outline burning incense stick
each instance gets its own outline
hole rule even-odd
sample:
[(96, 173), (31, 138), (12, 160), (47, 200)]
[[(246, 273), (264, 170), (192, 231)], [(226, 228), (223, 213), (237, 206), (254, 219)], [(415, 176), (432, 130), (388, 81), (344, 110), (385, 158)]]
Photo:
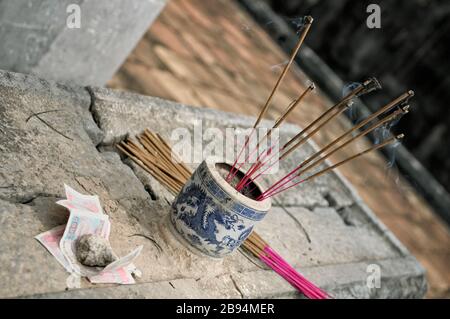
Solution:
[[(300, 103), (307, 95), (315, 89), (315, 85), (311, 83), (298, 98), (291, 103), (275, 122), (271, 129), (258, 141), (254, 149), (244, 161), (238, 165), (233, 174), (230, 174), (227, 180), (229, 182), (233, 179), (239, 170), (245, 163), (250, 161), (254, 153), (258, 153), (258, 151), (262, 142), (270, 137), (274, 129), (280, 126), (287, 117)], [(259, 167), (261, 163), (261, 155), (259, 155), (255, 162), (249, 169), (249, 170), (240, 183), (236, 185), (236, 190), (240, 191), (243, 184), (247, 181), (250, 176), (248, 173), (254, 171), (255, 167)], [(263, 150), (262, 155), (271, 151), (266, 149)]]
[(400, 134), (372, 147), (367, 149), (352, 156), (338, 163), (328, 167), (306, 178), (284, 188), (280, 189), (282, 186), (276, 188), (265, 192), (258, 197), (258, 200), (263, 200), (269, 197), (276, 195), (302, 183), (309, 181), (322, 175), (348, 162), (364, 155), (370, 152), (375, 151), (389, 144), (391, 144), (404, 137), (404, 134)]
[(276, 92), (287, 73), (299, 51), (304, 41), (314, 19), (310, 16), (305, 16), (305, 23), (302, 30), (300, 35), (299, 40), (290, 57), (289, 62), (285, 66), (276, 83), (272, 90), (255, 123), (254, 124), (253, 128), (256, 128), (259, 124), (266, 112)]
[[(283, 150), (287, 149), (287, 148), (304, 134), (330, 114), (332, 114), (331, 117), (333, 118), (339, 114), (331, 112), (344, 106), (344, 110), (348, 107), (350, 102), (354, 97), (358, 97), (364, 94), (366, 94), (375, 90), (381, 88), (381, 86), (376, 78), (370, 78), (363, 83), (359, 86), (354, 89), (341, 99), (340, 101), (323, 113), (315, 120), (295, 136), (283, 146)], [(320, 127), (324, 127), (323, 123)]]
[[(266, 160), (259, 168), (265, 168), (259, 172), (254, 178), (254, 180), (258, 178), (271, 168), (276, 164), (284, 159), (296, 149), (302, 145), (333, 119), (344, 112), (349, 106), (352, 98), (360, 96), (381, 88), (380, 84), (376, 78), (370, 78), (347, 94), (344, 98), (322, 114), (305, 128), (283, 145), (280, 151), (282, 153), (276, 161), (273, 161), (275, 155), (275, 154)], [(317, 124), (319, 125), (313, 130), (292, 146), (289, 146), (296, 141)], [(258, 173), (257, 171), (253, 171), (252, 174)], [(272, 161), (272, 165), (267, 166)]]
[(396, 142), (400, 139), (404, 138), (404, 134), (400, 134), (387, 140), (383, 142), (365, 150), (354, 155), (338, 163), (324, 169), (310, 176), (304, 180), (304, 182), (308, 181), (320, 176), (321, 175), (342, 165), (352, 160), (362, 156), (370, 152), (372, 152), (384, 147), (389, 144)]
[(230, 181), (230, 175), (235, 173), (236, 169), (235, 167), (239, 160), (242, 154), (243, 150), (247, 147), (248, 143), (256, 128), (259, 124), (266, 112), (276, 92), (287, 73), (299, 51), (306, 37), (313, 22), (313, 18), (310, 16), (306, 16), (304, 25), (301, 32), (298, 42), (292, 53), (288, 62), (285, 66), (283, 70), (273, 88), (270, 94), (261, 110), (255, 122), (251, 131), (238, 155), (235, 160), (229, 173), (226, 179), (228, 181)]
[(281, 184), (286, 182), (291, 177), (308, 163), (319, 156), (332, 147), (357, 130), (361, 128), (369, 123), (375, 119), (380, 115), (388, 111), (397, 106), (400, 106), (404, 113), (407, 108), (405, 105), (414, 94), (414, 91), (408, 91), (392, 101), (381, 108), (376, 112), (365, 119), (334, 140), (318, 151), (305, 161), (295, 168), (282, 178), (270, 187), (267, 191), (279, 186)]
[[(408, 113), (408, 107), (400, 108), (400, 109), (385, 117), (379, 121), (373, 124), (361, 132), (356, 135), (352, 137), (342, 144), (318, 159), (312, 163), (311, 162), (331, 147), (335, 145), (338, 141), (336, 140), (330, 143), (325, 147), (311, 156), (300, 164), (296, 169), (297, 173), (291, 174), (282, 179), (284, 181), (279, 185), (273, 185), (276, 186), (282, 186), (288, 183), (292, 180), (308, 171), (322, 162), (341, 149), (345, 147), (351, 143), (367, 135), (372, 132), (376, 129), (390, 122), (396, 118), (407, 113)], [(307, 166), (310, 162), (311, 164)]]
[[(348, 145), (353, 142), (367, 135), (372, 132), (376, 129), (380, 127), (393, 120), (401, 115), (406, 114), (408, 110), (401, 109), (388, 116), (376, 123), (371, 126), (348, 140), (344, 143), (312, 163), (296, 174), (300, 176), (309, 170), (321, 163), (335, 153)], [(302, 167), (307, 164), (312, 161), (308, 161), (308, 163), (303, 163)]]

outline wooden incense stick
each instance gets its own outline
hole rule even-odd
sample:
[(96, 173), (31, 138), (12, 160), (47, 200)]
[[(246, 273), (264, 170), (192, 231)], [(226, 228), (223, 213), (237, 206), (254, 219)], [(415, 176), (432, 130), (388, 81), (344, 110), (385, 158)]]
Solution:
[(280, 160), (284, 159), (286, 157), (290, 154), (296, 149), (300, 146), (302, 145), (314, 135), (334, 118), (343, 113), (348, 107), (348, 105), (343, 105), (345, 106), (342, 106), (333, 114), (327, 119), (319, 125), (312, 131), (305, 136), (293, 145), (288, 149), (283, 152), (279, 159)]
[(264, 105), (259, 114), (253, 126), (253, 129), (257, 127), (264, 116), (275, 94), (281, 83), (285, 77), (288, 71), (295, 59), (306, 37), (313, 22), (313, 18), (310, 16), (305, 16), (305, 23), (302, 30), (297, 44), (292, 53), (288, 62), (285, 66), (277, 81)]
[(260, 195), (259, 200), (263, 200), (278, 194), (298, 185), (314, 179), (346, 163), (364, 155), (370, 152), (375, 151), (387, 145), (395, 142), (399, 139), (403, 138), (405, 134), (400, 134), (385, 141), (356, 154), (347, 158), (344, 160), (326, 168), (306, 178), (286, 187), (281, 189), (277, 188), (272, 190), (268, 192), (267, 191)]
[(333, 106), (320, 115), (320, 116), (301, 131), (287, 142), (282, 148), (283, 151), (318, 123), (328, 116), (330, 113), (333, 118), (338, 114), (332, 112), (342, 107), (343, 106), (348, 107), (348, 105), (353, 98), (372, 91), (381, 87), (377, 79), (375, 78), (371, 78), (362, 83), (363, 84), (357, 87), (350, 92), (345, 96), (337, 103)]
[[(144, 164), (144, 161), (142, 161), (142, 157), (137, 157), (133, 155), (133, 154), (129, 152), (123, 147), (125, 145), (121, 144), (123, 145), (117, 145), (118, 148), (131, 159), (139, 166), (146, 171), (156, 178), (160, 183), (167, 186), (171, 191), (176, 193), (177, 189), (177, 184), (168, 178), (165, 177), (161, 172), (156, 169), (154, 169), (148, 168), (152, 166), (153, 165)], [(136, 153), (134, 153), (135, 155), (140, 156), (140, 154)]]
[(131, 141), (126, 145), (123, 146), (128, 147), (129, 150), (132, 149), (138, 154), (143, 158), (141, 159), (145, 162), (149, 162), (152, 166), (153, 165), (160, 170), (165, 174), (173, 177), (176, 181), (180, 183), (184, 183), (184, 179), (181, 175), (176, 172), (173, 175), (173, 168), (166, 162), (157, 157), (151, 156), (151, 154), (144, 152), (144, 150), (137, 146)]
[[(348, 145), (353, 142), (367, 135), (383, 125), (391, 121), (397, 117), (404, 114), (408, 113), (408, 109), (399, 109), (388, 116), (373, 124), (369, 127), (363, 131), (352, 137), (344, 143), (309, 165), (296, 174), (299, 176), (310, 170), (312, 168), (316, 166), (335, 153)], [(318, 156), (313, 156), (307, 160), (303, 162), (301, 166), (303, 167), (308, 164)], [(315, 155), (318, 153), (314, 154)]]
[[(344, 112), (349, 106), (351, 99), (381, 88), (380, 84), (376, 78), (370, 78), (350, 92), (340, 101), (323, 113), (316, 119), (287, 142), (282, 147), (280, 151), (281, 153), (276, 161), (274, 161), (269, 167), (265, 166), (274, 159), (274, 155), (266, 160), (259, 168), (266, 167), (253, 178), (257, 179), (278, 162), (282, 161), (284, 159), (296, 149), (302, 145), (333, 119)], [(313, 131), (309, 133), (299, 141), (297, 143), (296, 141), (300, 138), (318, 123), (320, 124)], [(253, 175), (257, 172), (253, 171)], [(291, 146), (295, 141), (296, 143)]]
[[(181, 190), (184, 184), (187, 182), (188, 178), (181, 178), (182, 180), (177, 176), (173, 175), (174, 171), (170, 171), (173, 173), (169, 176), (163, 173), (161, 169), (163, 165), (159, 162), (160, 158), (152, 160), (149, 154), (155, 154), (159, 151), (164, 151), (162, 152), (167, 157), (168, 152), (172, 153), (170, 146), (157, 134), (160, 144), (155, 141), (154, 148), (148, 144), (146, 149), (141, 148), (132, 141), (128, 140), (117, 145), (118, 149), (120, 150), (131, 159), (139, 166), (156, 178), (161, 184), (166, 186), (173, 195), (177, 195)], [(172, 161), (173, 166), (178, 166), (182, 168), (184, 172), (188, 173), (189, 177), (193, 173), (185, 164), (180, 161), (176, 163)], [(151, 132), (147, 130), (137, 138), (142, 141), (142, 135), (151, 136), (156, 136)], [(158, 144), (158, 148), (156, 148), (156, 144)]]
[[(288, 116), (301, 102), (307, 95), (307, 94), (311, 92), (315, 89), (315, 85), (311, 83), (298, 98), (291, 103), (279, 117), (275, 122), (275, 123), (261, 139), (257, 143), (254, 149), (249, 154), (242, 163), (239, 164), (233, 173), (228, 176), (227, 181), (230, 182), (236, 175), (240, 169), (245, 163), (250, 161), (255, 152), (258, 153), (261, 143), (270, 137), (273, 131), (283, 123), (283, 122)], [(255, 162), (249, 169), (249, 171), (255, 170), (253, 166), (258, 165), (259, 159), (261, 155), (259, 155)], [(263, 150), (263, 154), (267, 149), (267, 148)]]
[[(286, 108), (280, 117), (276, 120), (274, 125), (272, 128), (272, 130), (280, 126), (282, 123), (287, 117), (300, 103), (306, 96), (308, 93), (312, 92), (315, 88), (315, 86), (313, 82), (312, 84), (310, 84), (298, 98)], [(269, 133), (270, 132), (266, 133), (269, 134)]]
[(310, 176), (304, 180), (305, 182), (311, 180), (320, 176), (327, 172), (336, 168), (348, 162), (364, 155), (370, 152), (375, 151), (389, 144), (391, 144), (404, 137), (404, 134), (400, 134), (372, 147), (356, 154), (338, 163), (324, 169)]
[[(408, 91), (392, 101), (381, 108), (376, 112), (369, 116), (365, 119), (331, 142), (313, 155), (314, 159), (315, 158), (329, 149), (333, 146), (341, 141), (353, 133), (366, 125), (375, 119), (380, 115), (390, 110), (396, 106), (406, 101), (413, 95), (413, 91)], [(400, 115), (398, 114), (407, 112), (408, 107), (404, 107), (398, 111), (394, 112), (395, 115), (391, 115), (386, 118), (386, 122), (390, 120), (394, 117)]]
[(156, 136), (150, 135), (146, 132), (138, 138), (145, 148), (150, 149), (154, 147), (158, 150), (158, 154), (162, 163), (171, 168), (175, 174), (179, 177), (185, 179), (191, 176), (185, 172), (180, 166), (175, 165), (171, 157), (171, 154), (168, 153), (163, 145)]
[[(283, 182), (278, 185), (273, 186), (282, 186), (288, 183), (292, 180), (302, 175), (308, 171), (321, 163), (334, 154), (348, 145), (363, 137), (367, 135), (376, 129), (395, 119), (397, 117), (408, 113), (408, 106), (405, 106), (380, 120), (356, 135), (352, 137), (342, 144), (331, 151), (327, 153), (312, 163), (311, 162), (319, 156), (322, 152), (317, 152), (301, 163), (297, 168), (299, 169), (303, 167), (303, 169), (299, 170), (298, 173), (292, 174), (291, 173), (290, 177), (283, 178)], [(243, 187), (247, 186), (249, 184), (245, 184)], [(255, 180), (256, 178), (252, 179)]]
[(238, 163), (243, 151), (247, 146), (249, 141), (255, 130), (264, 116), (273, 98), (281, 83), (285, 77), (288, 71), (295, 59), (306, 37), (313, 22), (313, 18), (310, 16), (305, 16), (305, 22), (300, 35), (299, 40), (292, 53), (288, 62), (285, 66), (283, 70), (273, 88), (259, 114), (256, 120), (250, 133), (235, 160), (230, 171), (225, 179), (229, 182), (232, 180), (231, 175), (237, 173), (236, 165)]
[[(311, 158), (316, 158), (351, 134), (369, 123), (380, 115), (390, 110), (396, 106), (400, 104), (401, 105), (408, 102), (409, 99), (414, 95), (414, 91), (408, 91), (392, 101), (381, 108), (376, 112), (369, 116), (358, 124), (354, 126), (350, 129), (318, 151), (314, 154), (308, 159), (306, 161), (310, 162)], [(278, 186), (285, 181), (285, 179), (291, 176), (300, 170), (304, 166), (304, 162), (298, 166), (270, 187), (269, 189), (271, 189)]]

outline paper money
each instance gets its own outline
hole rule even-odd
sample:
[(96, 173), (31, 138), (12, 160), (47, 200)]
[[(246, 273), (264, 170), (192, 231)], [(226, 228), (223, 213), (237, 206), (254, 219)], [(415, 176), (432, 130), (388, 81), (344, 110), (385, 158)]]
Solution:
[(133, 279), (132, 273), (135, 269), (135, 265), (131, 264), (126, 267), (121, 268), (111, 271), (102, 271), (99, 275), (93, 276), (88, 278), (90, 282), (96, 284), (107, 283), (130, 284), (134, 284), (135, 282), (134, 277)]
[[(60, 225), (35, 237), (57, 260), (68, 272), (72, 274), (70, 278), (80, 278), (79, 274), (75, 273), (71, 266), (61, 251), (59, 244), (67, 225)], [(98, 284), (106, 283), (129, 284), (134, 284), (135, 282), (134, 278), (131, 274), (136, 273), (140, 273), (131, 261), (127, 266), (120, 268), (115, 267), (112, 269), (106, 271), (105, 269), (101, 270), (99, 274), (88, 278), (91, 283)], [(137, 249), (128, 255), (134, 254), (134, 258), (137, 257)], [(119, 258), (118, 262), (125, 264)], [(77, 288), (72, 285), (68, 288)]]
[(71, 210), (69, 219), (59, 245), (62, 253), (68, 261), (73, 271), (79, 275), (88, 277), (97, 275), (101, 272), (100, 268), (91, 267), (83, 265), (77, 260), (75, 246), (76, 242), (82, 235), (89, 234), (94, 234), (107, 239), (109, 238), (109, 219), (107, 215), (103, 214), (96, 214), (78, 209), (74, 210)]
[(89, 211), (93, 213), (99, 213), (103, 214), (103, 212), (98, 196), (94, 196), (81, 194), (76, 191), (70, 187), (64, 183), (66, 198), (68, 199), (59, 201), (56, 203), (67, 208), (70, 210), (78, 209), (85, 210)]
[(136, 283), (131, 273), (140, 273), (132, 262), (141, 252), (142, 246), (138, 247), (124, 257), (118, 259), (104, 268), (84, 266), (77, 260), (75, 250), (75, 242), (82, 236), (86, 234), (95, 234), (107, 239), (109, 238), (111, 225), (109, 218), (102, 210), (98, 196), (93, 196), (81, 194), (64, 184), (67, 199), (58, 201), (57, 204), (61, 205), (69, 209), (70, 213), (69, 219), (66, 225), (58, 226), (35, 237), (57, 260), (67, 271), (76, 276), (82, 276), (87, 277), (93, 283), (108, 283), (131, 284)]
[(68, 272), (72, 272), (72, 268), (67, 260), (64, 256), (59, 247), (60, 241), (65, 231), (66, 225), (60, 225), (48, 231), (38, 235), (35, 238), (53, 255), (56, 259)]
[(69, 289), (77, 289), (81, 288), (81, 276), (75, 273), (71, 273), (66, 279), (66, 287)]
[(127, 255), (121, 258), (106, 266), (103, 271), (105, 271), (105, 272), (114, 270), (126, 267), (130, 265), (135, 258), (139, 255), (142, 250), (143, 246), (141, 245)]
[(67, 258), (74, 272), (78, 273), (79, 275), (89, 277), (96, 276), (103, 272), (108, 272), (128, 266), (140, 253), (143, 247), (142, 245), (138, 247), (124, 257), (118, 259), (104, 268), (89, 267), (81, 264), (76, 257), (75, 243), (82, 235), (89, 234), (95, 234), (104, 238), (109, 239), (109, 223), (108, 216), (103, 214), (94, 214), (76, 210), (78, 211), (71, 212), (64, 234), (60, 242), (60, 248), (65, 257)]

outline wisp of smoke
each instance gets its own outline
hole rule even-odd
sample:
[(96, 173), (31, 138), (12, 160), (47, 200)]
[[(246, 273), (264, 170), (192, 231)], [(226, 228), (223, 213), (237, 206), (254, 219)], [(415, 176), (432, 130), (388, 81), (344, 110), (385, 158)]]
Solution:
[[(352, 101), (350, 102), (349, 103), (349, 107), (345, 112), (345, 113), (350, 120), (351, 120), (353, 124), (355, 124), (361, 120), (362, 118), (358, 113)], [(344, 97), (352, 91), (361, 86), (362, 86), (362, 83), (358, 82), (352, 82), (352, 83), (345, 85), (342, 91), (342, 97)]]
[(282, 67), (283, 67), (289, 63), (289, 60), (287, 60), (285, 61), (271, 66), (270, 69), (272, 72), (276, 72), (281, 71)]
[(294, 17), (296, 18), (291, 18), (286, 20), (295, 27), (297, 35), (299, 33), (305, 24), (306, 18), (304, 17)]
[(243, 32), (248, 32), (252, 31), (252, 29), (250, 25), (246, 24), (241, 24), (241, 30), (245, 31)]
[[(372, 135), (375, 144), (377, 144), (392, 136), (391, 131), (394, 126), (399, 122), (403, 115), (400, 115), (391, 121), (380, 127), (375, 130)], [(385, 148), (385, 152), (387, 159), (387, 163), (386, 168), (391, 168), (394, 166), (396, 158), (396, 149), (400, 144), (399, 140), (395, 143), (390, 145)]]

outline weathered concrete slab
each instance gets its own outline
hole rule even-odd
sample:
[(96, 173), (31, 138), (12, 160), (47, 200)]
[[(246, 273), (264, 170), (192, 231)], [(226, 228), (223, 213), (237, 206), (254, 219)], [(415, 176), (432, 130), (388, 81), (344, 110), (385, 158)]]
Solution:
[[(33, 237), (38, 234), (51, 228), (64, 223), (67, 217), (67, 213), (62, 209), (55, 207), (50, 211), (42, 210), (35, 210), (30, 205), (14, 204), (0, 200), (0, 221), (1, 225), (0, 240), (0, 275), (2, 279), (2, 283), (0, 286), (0, 293), (2, 297), (12, 297), (24, 295), (31, 293), (44, 293), (49, 291), (63, 291), (66, 286), (66, 279), (68, 275), (65, 271), (51, 255), (44, 249), (40, 245)], [(43, 273), (52, 275), (47, 276), (43, 276)]]
[[(305, 276), (327, 291), (336, 298), (418, 298), (417, 291), (426, 291), (426, 283), (423, 279), (423, 273), (421, 269), (416, 266), (416, 260), (409, 258), (402, 258), (398, 259), (393, 259), (377, 261), (377, 264), (380, 268), (383, 274), (380, 288), (368, 288), (367, 283), (367, 267), (372, 264), (368, 262), (336, 264), (323, 266), (296, 268)], [(294, 288), (287, 283), (274, 272), (258, 270), (254, 272), (231, 274), (238, 288), (244, 298), (264, 298), (267, 296), (274, 298), (302, 298)]]
[(193, 299), (228, 298), (243, 298), (230, 275), (226, 275), (216, 280), (175, 279), (170, 281), (166, 281), (123, 286), (104, 287), (93, 289), (79, 289), (61, 292), (27, 296), (27, 298), (58, 299), (66, 299), (70, 298), (85, 299), (126, 299), (137, 298), (141, 299), (164, 298), (184, 299), (189, 298)]
[[(1, 123), (0, 149), (2, 153), (0, 160), (0, 198), (20, 202), (25, 202), (40, 196), (63, 196), (62, 182), (93, 188), (105, 187), (104, 192), (116, 199), (130, 197), (146, 198), (147, 194), (133, 173), (116, 158), (115, 167), (98, 152), (88, 133), (87, 124), (92, 128), (95, 124), (89, 112), (90, 96), (84, 88), (72, 88), (44, 81), (31, 76), (0, 72), (0, 115)], [(39, 112), (50, 112), (35, 116)], [(37, 116), (50, 125), (44, 124)]]
[[(232, 256), (218, 260), (198, 256), (182, 245), (171, 233), (167, 218), (172, 198), (153, 178), (129, 162), (123, 163), (111, 144), (129, 134), (135, 134), (148, 127), (170, 138), (171, 129), (179, 126), (188, 127), (195, 118), (202, 119), (205, 127), (245, 127), (251, 120), (224, 113), (193, 108), (162, 100), (103, 89), (91, 89), (90, 93), (82, 87), (69, 87), (14, 73), (0, 72), (0, 228), (0, 276), (6, 279), (0, 289), (0, 297), (29, 296), (33, 297), (84, 298), (225, 297), (300, 297), (297, 293), (273, 272), (240, 251)], [(336, 174), (330, 174), (305, 188), (291, 193), (291, 198), (280, 198), (271, 212), (257, 229), (281, 254), (307, 276), (339, 297), (422, 297), (425, 291), (425, 281), (422, 268), (361, 202), (348, 183)], [(63, 182), (84, 193), (98, 194), (105, 211), (112, 221), (111, 245), (120, 256), (140, 245), (145, 247), (135, 263), (142, 273), (135, 286), (93, 285), (83, 280), (82, 289), (65, 292), (67, 273), (33, 237), (65, 221), (67, 213), (54, 203), (63, 193)], [(372, 291), (365, 285), (369, 263), (381, 266), (382, 288)], [(27, 120), (32, 114), (55, 109), (59, 111), (39, 115), (66, 138), (34, 117)], [(294, 126), (286, 126), (282, 138), (298, 131)], [(294, 157), (306, 156), (299, 151)], [(156, 241), (160, 249), (150, 240), (146, 236)], [(313, 151), (310, 145), (304, 152)]]
[(271, 214), (266, 217), (256, 229), (272, 246), (292, 264), (299, 267), (305, 267), (334, 264), (342, 264), (402, 257), (400, 253), (393, 244), (384, 238), (373, 227), (354, 227), (346, 225), (334, 208), (317, 208), (313, 211), (300, 207), (292, 207), (284, 208), (276, 207), (271, 210)]
[[(123, 62), (165, 5), (166, 0), (130, 0), (126, 1), (116, 0), (103, 1), (89, 0), (42, 0), (38, 1), (18, 0), (14, 1), (0, 0), (0, 57), (0, 68), (17, 72), (37, 74), (41, 77), (66, 82), (72, 82), (84, 85), (104, 85), (113, 75)], [(73, 4), (79, 7), (80, 28), (70, 28), (66, 21), (73, 22), (74, 13)]]

